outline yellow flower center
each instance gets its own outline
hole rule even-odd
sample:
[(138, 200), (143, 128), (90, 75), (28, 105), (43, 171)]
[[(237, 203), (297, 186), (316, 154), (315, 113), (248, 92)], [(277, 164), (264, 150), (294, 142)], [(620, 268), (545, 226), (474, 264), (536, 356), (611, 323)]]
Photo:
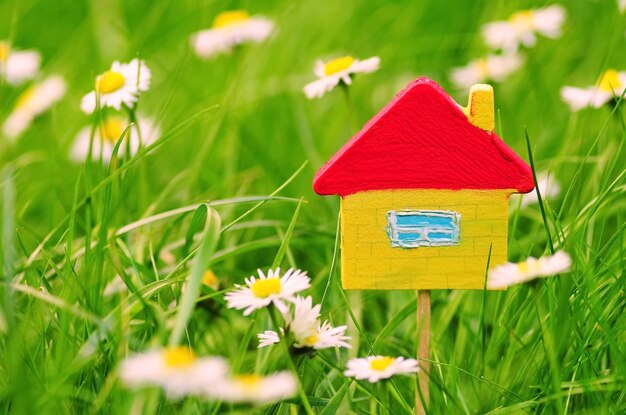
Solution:
[(518, 271), (521, 273), (526, 273), (528, 272), (530, 268), (528, 263), (529, 262), (525, 261), (517, 264)]
[(167, 347), (163, 352), (163, 357), (165, 365), (169, 367), (179, 368), (183, 368), (192, 365), (196, 358), (195, 353), (190, 349), (183, 346)]
[(96, 90), (102, 94), (106, 94), (114, 92), (118, 90), (125, 85), (125, 79), (123, 75), (119, 72), (109, 70), (97, 77), (96, 84)]
[(10, 50), (9, 44), (6, 42), (0, 42), (0, 62), (7, 62), (5, 61), (9, 58), (8, 57)]
[(242, 375), (236, 376), (233, 379), (243, 387), (247, 389), (252, 389), (256, 388), (259, 384), (262, 378), (260, 376), (253, 374), (246, 374)]
[(126, 126), (124, 120), (119, 117), (109, 117), (104, 121), (102, 122), (100, 131), (103, 141), (107, 141), (113, 144), (117, 142), (121, 136)]
[(527, 274), (531, 272), (535, 272), (539, 270), (539, 262), (537, 261), (532, 261), (526, 260), (528, 261), (524, 261), (517, 264), (517, 268), (520, 273)]
[(27, 107), (31, 102), (34, 95), (35, 95), (36, 87), (32, 86), (28, 88), (21, 94), (16, 102), (15, 107), (17, 109), (23, 109)]
[(482, 79), (488, 79), (490, 76), (489, 67), (487, 58), (481, 58), (476, 61), (476, 66)]
[(345, 56), (331, 60), (324, 65), (324, 72), (326, 76), (331, 75), (347, 69), (354, 63), (355, 59), (350, 56)]
[(382, 357), (377, 357), (371, 360), (370, 363), (370, 369), (378, 371), (382, 371), (388, 368), (395, 360), (394, 358), (390, 357), (380, 356)]
[(278, 277), (257, 280), (252, 284), (251, 289), (255, 297), (260, 298), (266, 298), (273, 294), (277, 294), (281, 292), (281, 283)]
[(230, 11), (223, 12), (217, 15), (214, 20), (213, 25), (214, 28), (220, 28), (240, 24), (249, 20), (250, 16), (246, 11), (238, 10)]
[(509, 19), (509, 21), (512, 25), (524, 30), (532, 30), (534, 27), (535, 16), (533, 10), (523, 10), (512, 14)]
[(619, 91), (622, 87), (619, 77), (619, 72), (614, 69), (608, 69), (601, 77), (598, 84), (598, 88), (605, 91), (610, 92), (616, 91), (617, 92), (622, 92)]
[(303, 345), (306, 346), (312, 347), (313, 346), (317, 343), (318, 339), (318, 335), (317, 334), (313, 334), (313, 335), (306, 337), (302, 342)]
[(212, 287), (213, 287), (217, 286), (218, 280), (214, 273), (210, 270), (207, 270), (203, 275), (202, 279), (202, 283), (207, 286)]

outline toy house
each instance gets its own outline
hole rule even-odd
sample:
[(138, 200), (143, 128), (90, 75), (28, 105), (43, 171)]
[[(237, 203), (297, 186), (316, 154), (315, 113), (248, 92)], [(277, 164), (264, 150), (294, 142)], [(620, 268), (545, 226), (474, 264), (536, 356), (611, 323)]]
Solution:
[(468, 107), (462, 108), (431, 79), (421, 78), (412, 82), (373, 118), (324, 165), (315, 176), (313, 188), (320, 195), (341, 195), (341, 234), (342, 284), (345, 289), (484, 289), (488, 258), (491, 267), (507, 260), (508, 200), (511, 193), (529, 193), (534, 187), (531, 168), (494, 133), (494, 112), (493, 89), (488, 85), (476, 85), (471, 88)]

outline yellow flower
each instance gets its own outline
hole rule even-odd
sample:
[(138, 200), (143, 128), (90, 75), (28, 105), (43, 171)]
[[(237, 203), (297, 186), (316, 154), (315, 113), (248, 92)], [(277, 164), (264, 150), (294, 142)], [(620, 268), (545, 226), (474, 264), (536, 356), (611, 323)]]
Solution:
[(348, 70), (353, 64), (356, 60), (351, 56), (345, 56), (339, 58), (333, 59), (325, 63), (324, 64), (324, 75), (328, 76), (344, 71)]
[(322, 97), (326, 93), (341, 83), (349, 86), (352, 82), (352, 75), (359, 73), (370, 73), (378, 70), (380, 63), (380, 57), (374, 57), (360, 61), (351, 56), (344, 56), (324, 62), (318, 59), (315, 66), (314, 72), (318, 79), (304, 86), (304, 93), (310, 99)]
[(535, 45), (537, 40), (537, 35), (541, 35), (549, 38), (555, 38), (559, 37), (561, 33), (561, 29), (566, 17), (565, 9), (559, 5), (553, 5), (548, 7), (534, 10), (522, 10), (514, 13), (505, 21), (499, 21), (488, 23), (483, 26), (482, 32), (486, 43), (494, 49), (501, 49), (507, 52), (513, 52), (517, 51), (520, 45), (531, 47)]
[(418, 362), (414, 359), (406, 359), (402, 357), (374, 356), (370, 356), (366, 358), (354, 358), (348, 361), (347, 365), (347, 369), (343, 374), (348, 377), (354, 377), (358, 380), (366, 379), (371, 383), (375, 383), (381, 380), (389, 378), (397, 374), (411, 374), (419, 371)]
[(110, 107), (120, 110), (123, 105), (130, 109), (134, 108), (139, 96), (140, 92), (148, 90), (151, 77), (151, 72), (142, 60), (134, 59), (128, 63), (113, 62), (111, 68), (98, 76), (95, 81), (95, 87), (93, 91), (84, 96), (81, 102), (81, 109), (86, 113), (91, 113), (95, 110), (97, 97), (99, 98), (101, 107)]
[[(106, 117), (96, 129), (91, 151), (92, 159), (97, 160), (101, 159), (108, 164), (112, 156), (114, 148), (116, 144), (126, 129), (129, 128), (121, 144), (119, 150), (119, 155), (125, 155), (128, 149), (130, 149), (130, 156), (135, 155), (140, 148), (151, 144), (160, 136), (160, 129), (152, 119), (140, 116), (138, 116), (137, 122), (140, 134), (138, 132), (136, 126), (129, 127), (131, 123), (125, 118), (118, 114), (111, 114)], [(77, 162), (82, 162), (87, 159), (89, 152), (91, 133), (91, 127), (87, 126), (80, 130), (75, 139), (71, 149), (71, 158)]]
[(254, 374), (246, 374), (233, 376), (226, 380), (206, 389), (206, 397), (210, 399), (216, 399), (228, 402), (246, 402), (256, 404), (266, 404), (290, 398), (296, 395), (297, 391), (297, 381), (293, 374), (289, 372), (280, 372), (267, 376), (261, 376)]
[(250, 20), (250, 16), (249, 13), (243, 10), (234, 10), (220, 13), (215, 17), (213, 24), (213, 28), (219, 28), (231, 26), (244, 24)]
[(583, 108), (588, 107), (598, 108), (615, 98), (621, 97), (626, 87), (626, 72), (613, 69), (607, 69), (600, 77), (596, 85), (582, 88), (566, 86), (561, 89), (561, 97), (570, 107), (572, 111), (577, 111)]
[(63, 78), (59, 76), (51, 76), (43, 81), (33, 85), (24, 91), (18, 99), (12, 112), (3, 125), (2, 129), (5, 135), (10, 138), (15, 138), (24, 132), (30, 125), (35, 118), (47, 110), (64, 96), (66, 91), (66, 84)]
[(132, 388), (151, 387), (155, 386), (161, 387), (170, 398), (181, 398), (185, 396), (203, 396), (207, 385), (222, 382), (227, 377), (228, 366), (224, 359), (216, 357), (197, 357), (191, 348), (183, 346), (176, 346), (134, 355), (121, 362), (119, 373), (120, 378), (126, 386)]
[(220, 53), (229, 52), (239, 45), (247, 43), (260, 43), (270, 36), (274, 29), (274, 25), (272, 21), (263, 17), (251, 16), (245, 11), (241, 10), (223, 12), (217, 15), (211, 28), (194, 33), (191, 37), (191, 45), (198, 56), (202, 58), (207, 58), (212, 57)]
[(374, 358), (369, 361), (370, 365), (370, 369), (377, 371), (383, 371), (387, 369), (391, 364), (395, 362), (395, 359), (391, 357), (385, 356), (379, 356)]
[(287, 312), (287, 308), (285, 301), (293, 302), (297, 293), (310, 287), (310, 281), (305, 272), (298, 270), (289, 269), (282, 277), (280, 274), (280, 267), (274, 270), (270, 269), (266, 276), (260, 269), (258, 270), (259, 278), (252, 276), (245, 280), (246, 286), (237, 286), (237, 290), (227, 293), (225, 297), (229, 308), (244, 309), (244, 315), (250, 315), (254, 310), (274, 304), (283, 314)]
[(537, 259), (532, 257), (518, 263), (508, 263), (495, 267), (489, 271), (487, 284), (489, 288), (495, 289), (506, 288), (512, 285), (530, 281), (538, 278), (551, 276), (568, 271), (571, 267), (572, 262), (570, 256), (562, 250), (551, 256), (543, 257)]
[[(305, 298), (297, 296), (293, 302), (293, 316), (289, 315), (285, 315), (286, 325), (290, 333), (294, 336), (295, 340), (294, 346), (297, 348), (303, 348), (322, 349), (334, 347), (352, 347), (347, 342), (351, 337), (345, 336), (346, 326), (333, 327), (328, 321), (320, 322), (320, 305), (313, 305), (311, 295)], [(260, 341), (259, 347), (265, 347), (279, 342), (280, 338), (276, 332), (267, 329), (265, 332), (257, 335)]]
[(509, 53), (502, 55), (489, 55), (471, 61), (465, 66), (452, 69), (451, 74), (451, 80), (458, 88), (468, 88), (476, 84), (491, 81), (499, 82), (503, 81), (523, 64), (524, 58), (519, 53)]
[(38, 75), (41, 60), (41, 56), (39, 52), (32, 50), (19, 50), (12, 48), (8, 41), (0, 40), (0, 78), (4, 78), (8, 84), (15, 85), (20, 85), (26, 81), (34, 79)]

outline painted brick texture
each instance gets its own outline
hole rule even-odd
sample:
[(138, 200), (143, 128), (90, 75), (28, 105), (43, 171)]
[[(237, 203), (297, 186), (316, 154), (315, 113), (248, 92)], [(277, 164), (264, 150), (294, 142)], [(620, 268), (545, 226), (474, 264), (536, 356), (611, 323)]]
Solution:
[[(342, 254), (342, 282), (345, 289), (374, 289), (378, 290), (393, 289), (483, 289), (485, 273), (490, 245), (492, 245), (491, 266), (502, 264), (507, 258), (508, 197), (516, 190), (419, 190), (366, 191), (344, 197), (341, 202)], [(459, 212), (461, 216), (460, 225), (460, 237), (458, 245), (449, 246), (408, 248), (392, 247), (386, 229), (388, 225), (386, 215), (389, 210), (446, 210)]]

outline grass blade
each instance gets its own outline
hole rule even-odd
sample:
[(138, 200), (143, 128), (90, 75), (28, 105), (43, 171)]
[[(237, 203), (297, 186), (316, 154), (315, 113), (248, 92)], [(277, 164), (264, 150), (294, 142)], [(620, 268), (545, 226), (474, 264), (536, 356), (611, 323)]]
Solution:
[(190, 275), (186, 288), (181, 296), (179, 309), (175, 319), (174, 328), (170, 336), (169, 345), (176, 345), (180, 343), (188, 321), (192, 314), (198, 296), (203, 275), (210, 263), (211, 258), (217, 246), (221, 229), (221, 220), (217, 212), (204, 204), (198, 208), (196, 215), (205, 215), (206, 219), (204, 230), (201, 239), (200, 244), (195, 256)]

